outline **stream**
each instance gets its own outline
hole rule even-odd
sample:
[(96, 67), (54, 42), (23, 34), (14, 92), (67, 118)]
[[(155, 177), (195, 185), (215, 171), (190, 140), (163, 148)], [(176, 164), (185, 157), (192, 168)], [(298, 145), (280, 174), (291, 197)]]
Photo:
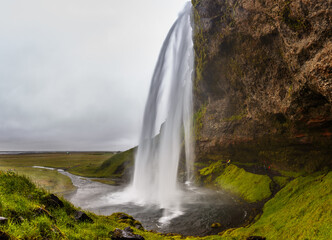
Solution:
[[(113, 186), (93, 181), (90, 179), (75, 175), (60, 169), (57, 169), (60, 173), (67, 176), (71, 179), (73, 184), (77, 189), (71, 193), (64, 195), (64, 197), (78, 207), (95, 213), (99, 215), (109, 215), (115, 212), (124, 212), (132, 216), (137, 220), (141, 222), (145, 229), (152, 230), (163, 233), (176, 233), (184, 235), (201, 236), (216, 234), (226, 229), (240, 226), (248, 219), (248, 204), (242, 203), (225, 192), (217, 191), (201, 188), (187, 188), (183, 197), (182, 212), (180, 215), (174, 218), (167, 224), (160, 224), (160, 219), (163, 215), (163, 210), (153, 206), (141, 206), (128, 202), (117, 202), (112, 199), (113, 195), (123, 190), (124, 186)], [(214, 223), (220, 223), (221, 227), (213, 228), (210, 226)]]

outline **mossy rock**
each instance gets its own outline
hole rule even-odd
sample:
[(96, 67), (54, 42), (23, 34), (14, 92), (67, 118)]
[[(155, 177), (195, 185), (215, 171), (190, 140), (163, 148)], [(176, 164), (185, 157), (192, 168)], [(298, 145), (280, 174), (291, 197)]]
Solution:
[(228, 239), (243, 239), (254, 234), (264, 236), (268, 239), (325, 239), (329, 239), (332, 234), (332, 227), (331, 229), (332, 217), (331, 211), (332, 203), (332, 171), (327, 174), (316, 176), (312, 175), (304, 177), (299, 177), (290, 182), (271, 199), (264, 205), (263, 213), (258, 221), (250, 226), (226, 231), (222, 236)]
[(275, 176), (274, 178), (273, 176), (273, 179), (280, 187), (284, 187), (290, 180), (290, 178), (288, 177), (279, 176)]
[(220, 187), (220, 188), (230, 192), (239, 196), (245, 200), (249, 202), (255, 202), (260, 201), (266, 199), (271, 196), (271, 192), (270, 187), (272, 180), (268, 176), (264, 175), (260, 175), (247, 172), (243, 169), (231, 164), (225, 168), (225, 170), (215, 181), (216, 186)]

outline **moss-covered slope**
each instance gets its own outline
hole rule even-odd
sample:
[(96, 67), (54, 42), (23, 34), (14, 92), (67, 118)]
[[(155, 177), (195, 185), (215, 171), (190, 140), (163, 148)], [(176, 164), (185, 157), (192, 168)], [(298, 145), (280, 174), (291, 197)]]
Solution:
[[(246, 239), (250, 236), (261, 236), (267, 239), (329, 239), (332, 233), (332, 216), (331, 212), (332, 206), (332, 171), (327, 174), (318, 173), (311, 175), (299, 177), (286, 184), (276, 195), (265, 204), (262, 215), (257, 217), (255, 222), (249, 226), (236, 229), (231, 229), (217, 235), (202, 238), (192, 237), (183, 237), (172, 234), (168, 236), (154, 233), (135, 228), (139, 223), (130, 217), (123, 217), (124, 214), (114, 214), (110, 216), (100, 216), (87, 212), (92, 221), (79, 221), (74, 218), (78, 209), (65, 200), (61, 199), (62, 205), (56, 203), (50, 193), (38, 188), (26, 178), (10, 172), (0, 172), (0, 216), (8, 219), (8, 221), (0, 224), (0, 237), (14, 239), (111, 239), (110, 232), (117, 228), (122, 229), (129, 226), (133, 229), (135, 234), (139, 234), (147, 239)], [(254, 177), (231, 164), (220, 176), (228, 180), (227, 176), (234, 181), (245, 184), (239, 179), (248, 177), (254, 182)], [(247, 190), (251, 192), (256, 187), (249, 186)], [(239, 173), (238, 179), (233, 176)]]
[(126, 151), (117, 154), (111, 157), (107, 160), (102, 163), (100, 167), (96, 169), (95, 173), (100, 177), (116, 177), (128, 179), (129, 177), (129, 173), (131, 173), (134, 164), (134, 160), (136, 149), (137, 148), (133, 148)]
[(228, 231), (222, 235), (228, 239), (245, 239), (246, 237), (254, 235), (263, 236), (269, 239), (320, 239), (322, 240), (329, 239), (332, 235), (332, 172), (316, 176), (299, 177), (289, 183), (269, 201), (264, 205), (263, 213), (257, 222), (248, 227)]
[(129, 216), (122, 213), (109, 216), (98, 216), (92, 213), (85, 212), (91, 220), (87, 221), (80, 220), (76, 220), (75, 216), (79, 210), (62, 198), (60, 203), (56, 200), (54, 196), (44, 190), (37, 188), (30, 180), (25, 177), (17, 175), (12, 172), (0, 172), (0, 217), (8, 218), (7, 222), (1, 219), (0, 224), (0, 239), (88, 239), (111, 239), (110, 232), (115, 230), (116, 228), (123, 229), (128, 226), (132, 228), (135, 234), (139, 234), (147, 239), (179, 239), (180, 235), (172, 238), (135, 228), (139, 223)]
[(215, 184), (222, 189), (226, 190), (238, 195), (244, 199), (249, 202), (255, 202), (263, 200), (271, 196), (271, 192), (270, 187), (272, 181), (268, 176), (264, 175), (260, 175), (247, 172), (243, 169), (239, 168), (234, 165), (229, 165), (231, 166), (226, 167), (223, 173), (215, 180)]

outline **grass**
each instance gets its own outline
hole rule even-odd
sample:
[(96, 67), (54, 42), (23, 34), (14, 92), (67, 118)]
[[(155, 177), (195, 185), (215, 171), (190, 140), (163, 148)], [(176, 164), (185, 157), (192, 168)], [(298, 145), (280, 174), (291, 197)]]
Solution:
[(329, 174), (316, 176), (312, 175), (304, 177), (298, 177), (289, 183), (270, 200), (265, 204), (262, 215), (257, 222), (248, 227), (231, 230), (226, 231), (222, 236), (226, 239), (244, 239), (249, 236), (254, 235), (263, 236), (269, 239), (318, 239), (329, 239), (332, 235), (332, 172), (327, 173)]
[(62, 195), (75, 189), (69, 177), (63, 175), (55, 171), (44, 169), (31, 168), (34, 166), (40, 166), (64, 169), (73, 174), (85, 177), (99, 178), (92, 180), (107, 184), (115, 184), (114, 177), (122, 177), (126, 169), (133, 165), (134, 155), (134, 149), (129, 150), (115, 155), (112, 153), (54, 153), (30, 154), (0, 155), (0, 169), (5, 171), (13, 169), (17, 173), (29, 177), (38, 186), (55, 193)]
[[(111, 153), (43, 153), (41, 154), (28, 154), (6, 155), (0, 155), (0, 170), (6, 170), (15, 169), (15, 172), (28, 177), (39, 186), (45, 189), (58, 194), (63, 194), (71, 191), (75, 189), (69, 177), (63, 175), (55, 171), (44, 169), (31, 168), (34, 166), (40, 166), (64, 169), (71, 173), (85, 177), (103, 177), (95, 171), (106, 161), (110, 159), (115, 154)], [(113, 183), (110, 181), (104, 181), (104, 183)]]
[[(139, 223), (131, 218), (125, 220), (121, 220), (118, 214), (113, 214), (109, 216), (98, 216), (92, 213), (86, 212), (89, 217), (93, 219), (93, 223), (83, 222), (79, 222), (75, 220), (74, 215), (78, 209), (64, 199), (61, 199), (65, 207), (55, 207), (51, 205), (46, 201), (50, 195), (47, 191), (36, 187), (29, 179), (12, 172), (4, 172), (0, 171), (0, 216), (8, 218), (8, 224), (0, 224), (0, 231), (8, 235), (13, 239), (110, 239), (110, 231), (114, 231), (116, 227), (122, 229), (129, 226), (133, 229), (135, 234), (139, 234), (148, 239), (180, 239), (180, 236), (167, 237), (163, 235), (136, 229), (133, 225)], [(37, 210), (42, 208), (42, 211)]]
[(111, 153), (68, 153), (70, 154), (62, 153), (47, 153), (43, 154), (29, 154), (7, 155), (0, 155), (0, 167), (10, 167), (14, 168), (17, 167), (25, 167), (38, 165), (47, 167), (58, 168), (64, 169), (71, 172), (79, 173), (80, 176), (84, 176), (88, 174), (93, 169), (97, 169), (103, 162), (107, 160), (115, 154)]
[(123, 152), (115, 155), (111, 157), (107, 160), (102, 163), (96, 170), (95, 173), (95, 177), (111, 177), (109, 176), (116, 177), (122, 177), (126, 174), (126, 170), (128, 170), (128, 168), (132, 167), (134, 163), (134, 159), (136, 148), (133, 148)]
[(27, 177), (38, 186), (44, 188), (44, 189), (54, 193), (59, 194), (61, 195), (71, 191), (75, 190), (75, 188), (72, 184), (70, 178), (56, 171), (49, 170), (45, 169), (41, 169), (29, 167), (17, 167), (13, 168), (5, 167), (0, 167), (0, 170), (5, 171), (9, 171), (7, 170), (13, 169), (14, 172), (20, 175), (23, 175)]
[(268, 176), (264, 175), (260, 175), (247, 172), (243, 169), (231, 164), (231, 165), (227, 166), (221, 175), (215, 180), (215, 184), (219, 187), (232, 193), (238, 195), (244, 199), (249, 202), (255, 202), (263, 200), (267, 198), (271, 195), (270, 185), (272, 181)]
[[(117, 228), (123, 229), (130, 225), (135, 233), (141, 235), (147, 239), (245, 239), (250, 236), (263, 236), (269, 240), (278, 239), (328, 239), (332, 234), (332, 172), (324, 174), (318, 173), (299, 177), (286, 184), (274, 197), (265, 204), (262, 215), (258, 217), (256, 222), (247, 227), (227, 230), (219, 235), (209, 236), (203, 238), (191, 237), (184, 238), (178, 235), (170, 236), (160, 234), (137, 229), (133, 227), (138, 222), (133, 219), (120, 219), (118, 214), (113, 214), (109, 216), (100, 216), (87, 212), (89, 216), (93, 219), (93, 223), (79, 222), (74, 219), (74, 214), (78, 209), (62, 198), (65, 207), (55, 207), (49, 204), (47, 200), (50, 195), (48, 191), (39, 188), (26, 177), (13, 172), (0, 172), (0, 215), (9, 219), (8, 224), (0, 224), (0, 231), (10, 235), (12, 239), (110, 239), (110, 232)], [(247, 190), (254, 190), (258, 185), (249, 186), (254, 181), (259, 181), (258, 176), (253, 176), (249, 173), (231, 164), (217, 179), (218, 181), (225, 180), (227, 175), (228, 182), (234, 186), (245, 185)], [(206, 173), (214, 168), (210, 168), (202, 172)], [(41, 213), (38, 209), (43, 209)]]

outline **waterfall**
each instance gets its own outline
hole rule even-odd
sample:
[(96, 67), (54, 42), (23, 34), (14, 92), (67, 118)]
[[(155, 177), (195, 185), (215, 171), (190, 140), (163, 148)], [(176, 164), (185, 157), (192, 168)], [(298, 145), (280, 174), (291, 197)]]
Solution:
[[(192, 90), (192, 76), (194, 63), (191, 20), (192, 9), (189, 1), (171, 28), (164, 42), (155, 68), (145, 109), (143, 123), (139, 145), (135, 161), (135, 167), (131, 191), (138, 203), (145, 204), (154, 204), (165, 210), (165, 217), (180, 211), (181, 203), (181, 191), (177, 179), (181, 150), (185, 149), (186, 165), (186, 171), (187, 181), (191, 180), (193, 170), (193, 158), (192, 119), (193, 115)], [(161, 127), (159, 125), (164, 121)]]

